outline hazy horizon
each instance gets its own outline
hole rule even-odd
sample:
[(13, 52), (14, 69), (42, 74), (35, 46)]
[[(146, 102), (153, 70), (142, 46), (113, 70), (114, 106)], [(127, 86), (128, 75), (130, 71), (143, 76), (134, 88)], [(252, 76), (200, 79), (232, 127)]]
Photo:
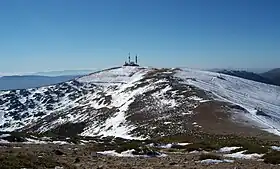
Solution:
[[(97, 71), (109, 68), (111, 67), (105, 67), (107, 68), (99, 69), (86, 69), (60, 70), (53, 70), (37, 72), (14, 72), (6, 73), (0, 72), (0, 77), (7, 76), (23, 76), (27, 75), (27, 76), (31, 75), (38, 76), (50, 76), (48, 77), (57, 76), (68, 76), (68, 75), (72, 76), (79, 75), (83, 75)], [(246, 71), (256, 73), (263, 73), (276, 68), (208, 68), (204, 69), (202, 68), (192, 68), (194, 69), (206, 70), (210, 71), (219, 70), (235, 70)], [(190, 68), (192, 67), (175, 67), (178, 68)], [(174, 67), (167, 67), (170, 68), (176, 68)], [(121, 64), (120, 66), (122, 66)]]
[(211, 1), (205, 0), (190, 1), (180, 0), (147, 0), (139, 1), (121, 0), (117, 1), (113, 0), (70, 0), (50, 0), (46, 1), (28, 0), (1, 0), (0, 5), (0, 17), (1, 28), (0, 37), (0, 75), (7, 74), (68, 70), (100, 69), (122, 65), (130, 51), (132, 58), (138, 53), (140, 65), (158, 67), (186, 67), (204, 69), (224, 68), (237, 69), (270, 69), (280, 67), (280, 1), (276, 0), (237, 0), (231, 1), (215, 0)]

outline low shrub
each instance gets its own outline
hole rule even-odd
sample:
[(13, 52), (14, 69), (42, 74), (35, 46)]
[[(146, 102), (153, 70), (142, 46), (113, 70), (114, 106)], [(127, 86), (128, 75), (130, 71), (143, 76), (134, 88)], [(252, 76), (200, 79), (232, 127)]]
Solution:
[(199, 158), (199, 160), (213, 159), (214, 160), (221, 160), (222, 159), (221, 156), (215, 154), (209, 153), (203, 153), (205, 154), (201, 154)]
[(260, 154), (264, 154), (268, 152), (269, 150), (269, 148), (264, 146), (262, 146), (255, 144), (250, 144), (246, 143), (248, 144), (244, 144), (243, 143), (242, 148), (236, 149), (231, 151), (231, 153), (234, 153), (238, 152), (247, 150), (246, 151), (246, 152), (243, 153), (245, 154), (253, 154), (255, 153)]
[(265, 163), (274, 164), (280, 164), (280, 152), (278, 151), (273, 151), (269, 153), (268, 153), (263, 156), (264, 160)]
[(132, 150), (133, 149), (137, 151), (142, 151), (138, 148), (142, 145), (137, 142), (128, 142), (130, 143), (125, 143), (120, 145), (116, 150), (116, 152), (120, 153), (128, 150)]
[(203, 150), (208, 151), (217, 150), (222, 147), (220, 146), (219, 145), (215, 143), (205, 142), (198, 142), (200, 143), (195, 143), (185, 146), (186, 147), (185, 150), (189, 152), (197, 150), (197, 151), (201, 151)]

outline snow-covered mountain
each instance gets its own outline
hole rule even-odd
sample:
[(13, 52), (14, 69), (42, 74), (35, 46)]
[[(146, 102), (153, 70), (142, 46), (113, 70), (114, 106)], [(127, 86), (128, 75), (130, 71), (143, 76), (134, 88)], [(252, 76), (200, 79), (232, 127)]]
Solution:
[(268, 85), (239, 78), (206, 71), (201, 71), (189, 69), (162, 69), (135, 67), (128, 67), (118, 67), (96, 72), (71, 81), (50, 86), (23, 90), (18, 90), (4, 91), (0, 92), (0, 131), (19, 131), (36, 132), (40, 133), (49, 132), (66, 135), (99, 136), (114, 136), (131, 139), (131, 138), (140, 139), (151, 137), (156, 137), (171, 134), (188, 133), (191, 127), (194, 127), (194, 123), (190, 119), (200, 105), (209, 102), (221, 101), (225, 104), (222, 106), (235, 105), (239, 105), (245, 113), (242, 114), (245, 119), (265, 130), (278, 134), (280, 133), (280, 100), (279, 96), (280, 92), (280, 87)]
[(252, 72), (242, 71), (226, 70), (221, 70), (217, 72), (220, 73), (225, 74), (238, 77), (246, 79), (251, 80), (258, 82), (274, 85), (277, 85), (277, 83), (276, 83), (272, 80), (261, 75), (262, 74), (257, 74)]

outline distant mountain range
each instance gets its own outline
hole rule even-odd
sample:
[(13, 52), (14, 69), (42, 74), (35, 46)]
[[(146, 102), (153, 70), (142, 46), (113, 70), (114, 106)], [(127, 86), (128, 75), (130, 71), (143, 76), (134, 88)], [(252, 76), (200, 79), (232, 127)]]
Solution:
[(97, 69), (93, 70), (68, 70), (58, 71), (54, 71), (38, 72), (31, 75), (47, 76), (67, 76), (80, 75), (84, 75), (89, 74), (93, 72), (97, 71)]
[(19, 89), (34, 88), (48, 85), (55, 84), (68, 81), (80, 76), (80, 75), (59, 76), (50, 77), (48, 76), (27, 75), (19, 76), (17, 75), (15, 76), (6, 76), (0, 77), (0, 90), (10, 90)]
[(231, 70), (213, 70), (216, 72), (233, 76), (240, 77), (246, 79), (251, 80), (268, 84), (276, 85), (280, 86), (280, 68), (276, 68), (263, 73), (255, 73), (247, 71)]
[(240, 71), (251, 72), (257, 74), (259, 74), (267, 72), (271, 70), (271, 68), (214, 68), (210, 69), (205, 69), (203, 70), (208, 71), (217, 72), (225, 70), (230, 71)]
[(267, 72), (261, 74), (262, 76), (267, 78), (271, 80), (276, 84), (280, 86), (280, 68), (275, 68), (277, 69), (273, 69)]
[(94, 72), (94, 70), (64, 70), (62, 71), (58, 71), (40, 72), (22, 75), (18, 75), (0, 76), (0, 90), (10, 90), (19, 89), (34, 88), (39, 87), (46, 86), (59, 83), (68, 81), (81, 76)]

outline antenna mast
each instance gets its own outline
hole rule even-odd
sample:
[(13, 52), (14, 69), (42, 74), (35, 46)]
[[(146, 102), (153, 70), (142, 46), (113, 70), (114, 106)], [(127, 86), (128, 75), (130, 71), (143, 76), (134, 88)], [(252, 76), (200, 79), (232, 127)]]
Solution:
[(130, 63), (131, 62), (130, 59), (130, 51), (129, 53), (129, 58), (128, 56), (129, 62)]

